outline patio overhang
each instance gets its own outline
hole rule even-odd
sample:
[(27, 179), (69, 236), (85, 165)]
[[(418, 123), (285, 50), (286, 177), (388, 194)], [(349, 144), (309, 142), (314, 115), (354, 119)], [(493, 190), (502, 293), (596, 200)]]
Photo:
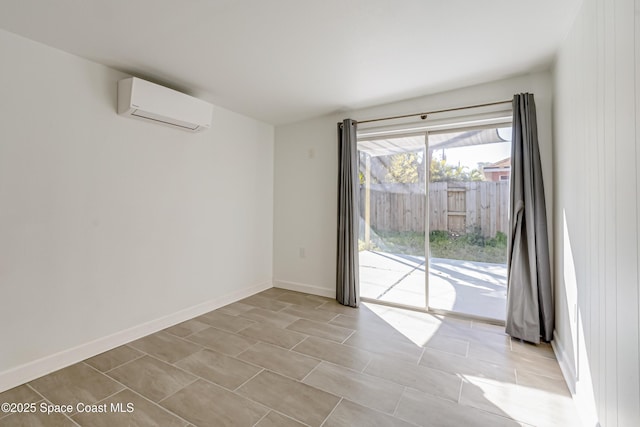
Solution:
[[(429, 149), (434, 150), (506, 142), (507, 140), (501, 137), (498, 131), (498, 127), (461, 131), (449, 131), (429, 132)], [(423, 151), (426, 147), (426, 133), (420, 135), (402, 136), (358, 141), (358, 150), (364, 152), (372, 157), (376, 157), (402, 153)]]

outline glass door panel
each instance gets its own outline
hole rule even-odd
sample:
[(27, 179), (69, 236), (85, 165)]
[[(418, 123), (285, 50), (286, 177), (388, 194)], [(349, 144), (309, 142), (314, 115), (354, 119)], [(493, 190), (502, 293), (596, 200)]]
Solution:
[(468, 129), (428, 134), (427, 161), (429, 165), (428, 182), (429, 245), (428, 308), (499, 320), (505, 320), (506, 300), (506, 263), (507, 251), (511, 133), (511, 127)]
[(426, 202), (426, 186), (427, 166), (425, 134), (417, 136), (404, 136), (358, 142), (360, 173), (360, 205), (359, 258), (360, 292), (361, 297), (387, 302), (426, 308), (425, 269)]

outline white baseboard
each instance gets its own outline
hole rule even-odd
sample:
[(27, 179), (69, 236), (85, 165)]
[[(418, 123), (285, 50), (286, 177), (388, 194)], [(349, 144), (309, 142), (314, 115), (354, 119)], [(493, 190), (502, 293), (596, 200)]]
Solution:
[(273, 287), (271, 282), (265, 282), (257, 285), (230, 293), (162, 317), (98, 339), (91, 341), (7, 370), (0, 373), (0, 392), (7, 390), (99, 354), (166, 328), (193, 318), (226, 305)]
[(329, 289), (322, 287), (306, 284), (288, 281), (274, 280), (273, 286), (279, 288), (311, 294), (331, 298), (335, 298), (336, 294), (335, 289)]
[(594, 398), (593, 389), (589, 378), (578, 378), (573, 362), (568, 356), (564, 346), (562, 342), (554, 331), (554, 338), (551, 343), (562, 373), (571, 394), (573, 402), (579, 415), (582, 425), (599, 427), (601, 425), (599, 421)]
[(572, 395), (575, 395), (576, 391), (576, 375), (575, 370), (572, 363), (567, 356), (566, 352), (562, 343), (554, 329), (553, 338), (551, 344), (562, 373), (566, 383)]

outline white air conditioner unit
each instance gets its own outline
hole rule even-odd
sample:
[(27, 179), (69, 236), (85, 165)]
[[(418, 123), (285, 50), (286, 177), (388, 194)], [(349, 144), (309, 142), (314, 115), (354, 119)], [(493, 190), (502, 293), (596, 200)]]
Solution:
[(167, 126), (191, 132), (200, 132), (211, 127), (213, 106), (206, 102), (174, 90), (134, 77), (118, 81), (118, 114)]

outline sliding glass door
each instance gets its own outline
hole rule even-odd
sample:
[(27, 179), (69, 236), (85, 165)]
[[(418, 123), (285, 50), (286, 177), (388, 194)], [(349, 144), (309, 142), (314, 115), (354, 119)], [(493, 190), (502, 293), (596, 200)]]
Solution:
[(358, 142), (360, 166), (360, 297), (386, 303), (504, 321), (506, 301), (506, 254), (507, 250), (511, 129), (508, 125), (478, 128), (451, 129), (444, 131), (362, 140)]

